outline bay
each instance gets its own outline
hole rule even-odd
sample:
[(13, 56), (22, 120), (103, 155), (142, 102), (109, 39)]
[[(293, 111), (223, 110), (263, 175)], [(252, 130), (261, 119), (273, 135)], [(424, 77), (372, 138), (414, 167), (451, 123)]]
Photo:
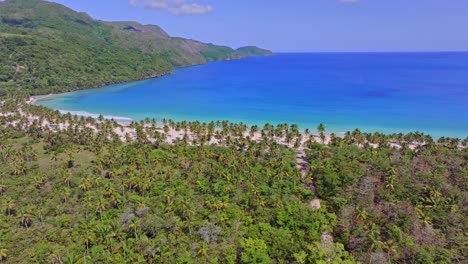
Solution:
[(45, 97), (38, 100), (37, 104), (75, 114), (95, 116), (101, 114), (123, 121), (141, 120), (147, 117), (160, 119), (167, 118), (177, 120), (200, 121), (225, 120), (262, 125), (266, 123), (276, 124), (281, 123), (298, 124), (301, 129), (309, 128), (314, 131), (319, 123), (324, 123), (328, 131), (339, 133), (357, 128), (364, 132), (403, 133), (418, 131), (430, 134), (435, 137), (448, 136), (464, 138), (468, 135), (468, 53), (282, 53), (269, 57), (256, 57), (237, 60), (217, 62), (174, 70), (174, 74), (158, 78), (108, 86)]

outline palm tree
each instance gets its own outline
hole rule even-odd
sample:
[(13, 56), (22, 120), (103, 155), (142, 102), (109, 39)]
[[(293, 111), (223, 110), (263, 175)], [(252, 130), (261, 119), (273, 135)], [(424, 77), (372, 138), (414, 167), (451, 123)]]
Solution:
[(14, 174), (17, 175), (22, 175), (26, 174), (26, 166), (25, 162), (22, 157), (17, 157), (13, 162), (14, 170)]
[(23, 214), (21, 218), (20, 225), (25, 228), (29, 228), (32, 224), (32, 220), (30, 216), (27, 214)]
[(463, 147), (467, 147), (468, 145), (468, 137), (466, 138), (462, 141), (462, 145)]
[(68, 159), (67, 162), (67, 166), (69, 169), (74, 167), (73, 150), (71, 146), (69, 147), (67, 147), (66, 151), (65, 149), (65, 154), (66, 154)]
[(197, 252), (197, 255), (201, 257), (208, 257), (208, 245), (206, 243), (202, 243), (201, 247), (200, 248)]
[(54, 254), (50, 254), (47, 258), (48, 262), (52, 264), (62, 264), (63, 262), (62, 258), (57, 254), (53, 253)]
[(79, 186), (80, 189), (85, 192), (89, 190), (91, 188), (91, 184), (88, 179), (83, 179), (80, 185)]
[(396, 172), (394, 168), (392, 167), (390, 167), (387, 172), (387, 177), (385, 179), (385, 187), (393, 191), (395, 188), (394, 183), (395, 185), (396, 173)]
[(321, 139), (322, 143), (326, 142), (325, 141), (325, 135), (324, 133), (326, 129), (324, 124), (322, 123), (321, 122), (317, 128), (317, 130)]
[(66, 257), (65, 259), (66, 259), (65, 263), (70, 264), (74, 264), (79, 263), (79, 257), (74, 254), (73, 252), (69, 252)]
[(85, 244), (86, 248), (87, 255), (89, 255), (89, 249), (94, 240), (94, 236), (90, 233), (87, 232), (83, 238), (83, 243)]
[(415, 210), (418, 215), (419, 219), (423, 221), (424, 224), (427, 225), (427, 226), (432, 225), (432, 219), (423, 212), (420, 208), (416, 207)]
[(114, 208), (119, 208), (119, 207), (122, 202), (122, 201), (118, 194), (113, 194), (111, 198), (109, 204)]
[(358, 145), (362, 145), (365, 141), (365, 140), (360, 130), (358, 129), (356, 129), (352, 132), (352, 136), (354, 140), (354, 142), (358, 144)]
[(8, 253), (7, 249), (2, 248), (1, 250), (0, 248), (0, 262), (6, 262), (8, 257)]
[(106, 204), (105, 204), (103, 199), (101, 198), (99, 198), (97, 203), (96, 208), (99, 212), (101, 221), (102, 221), (102, 214), (103, 210), (107, 209), (106, 208)]
[(62, 192), (62, 201), (63, 203), (67, 203), (68, 200), (71, 195), (71, 190), (68, 188), (64, 188)]
[(138, 241), (138, 234), (139, 222), (137, 218), (133, 218), (128, 226), (129, 230), (129, 233), (133, 235), (136, 241), (137, 239)]
[(4, 194), (7, 190), (8, 189), (7, 185), (3, 184), (0, 184), (0, 196)]
[(355, 209), (356, 216), (357, 220), (362, 221), (366, 221), (369, 215), (369, 213), (363, 208), (359, 206), (358, 205)]
[(7, 197), (5, 200), (5, 211), (8, 216), (9, 216), (15, 213), (15, 209), (16, 205), (15, 206), (14, 200), (10, 199), (12, 198)]
[(69, 189), (71, 186), (71, 182), (72, 178), (71, 171), (69, 170), (65, 170), (64, 173), (65, 174), (64, 177), (64, 181), (67, 185)]
[(107, 243), (109, 232), (110, 234), (111, 230), (112, 227), (108, 224), (104, 222), (102, 222), (98, 224), (95, 224), (96, 233), (98, 238), (99, 238), (99, 244), (102, 243)]

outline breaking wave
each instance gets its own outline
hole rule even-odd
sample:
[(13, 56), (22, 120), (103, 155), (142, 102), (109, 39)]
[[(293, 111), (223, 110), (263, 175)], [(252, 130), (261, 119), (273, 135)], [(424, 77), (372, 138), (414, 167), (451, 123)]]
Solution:
[[(62, 114), (66, 114), (69, 113), (72, 115), (74, 115), (86, 117), (90, 117), (96, 119), (101, 115), (99, 114), (83, 111), (77, 111), (63, 110), (59, 109), (58, 111)], [(107, 115), (103, 115), (104, 118), (107, 119), (112, 119), (116, 121), (130, 122), (133, 121), (132, 119), (128, 117), (114, 116)]]

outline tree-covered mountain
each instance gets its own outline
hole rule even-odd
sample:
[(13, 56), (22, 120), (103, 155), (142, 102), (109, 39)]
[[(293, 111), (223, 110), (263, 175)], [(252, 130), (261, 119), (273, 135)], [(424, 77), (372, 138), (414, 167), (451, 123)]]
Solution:
[(245, 46), (247, 47), (242, 47), (237, 49), (237, 51), (250, 56), (265, 56), (272, 55), (272, 52), (268, 50), (259, 48), (255, 46)]
[(208, 44), (193, 40), (172, 37), (159, 27), (152, 25), (144, 25), (134, 22), (105, 22), (96, 20), (84, 13), (79, 13), (59, 4), (38, 0), (8, 0), (0, 3), (0, 94), (20, 91), (27, 94), (39, 94), (73, 90), (107, 84), (158, 76), (169, 73), (176, 67), (193, 65), (218, 60), (236, 59), (249, 56), (268, 55), (272, 53), (252, 46), (235, 50), (227, 47)]

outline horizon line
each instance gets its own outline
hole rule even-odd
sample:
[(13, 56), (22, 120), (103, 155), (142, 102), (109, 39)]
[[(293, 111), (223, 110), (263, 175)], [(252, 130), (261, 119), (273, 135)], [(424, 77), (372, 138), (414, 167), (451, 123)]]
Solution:
[(436, 50), (430, 51), (432, 50), (422, 51), (384, 51), (386, 50), (380, 51), (272, 51), (273, 53), (280, 54), (303, 54), (312, 53), (316, 54), (321, 53), (369, 53), (468, 53), (468, 49), (466, 50)]

